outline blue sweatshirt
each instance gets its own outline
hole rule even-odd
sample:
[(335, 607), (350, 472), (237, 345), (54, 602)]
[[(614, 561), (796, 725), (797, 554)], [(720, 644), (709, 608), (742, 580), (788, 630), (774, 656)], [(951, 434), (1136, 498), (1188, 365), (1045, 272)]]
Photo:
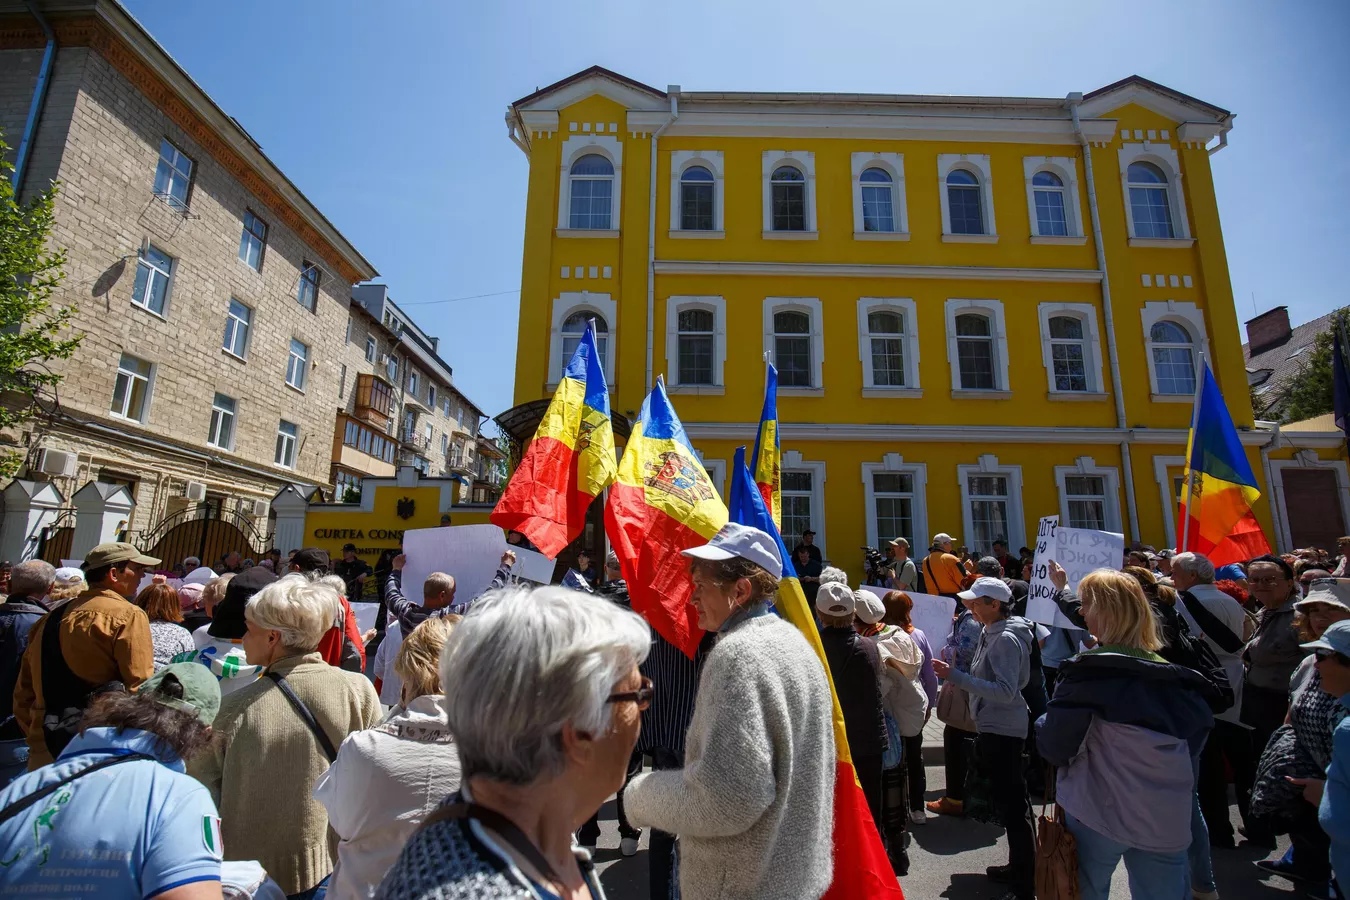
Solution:
[[(1340, 883), (1344, 884), (1350, 880), (1350, 718), (1342, 720), (1334, 729), (1332, 757), (1326, 773), (1327, 779), (1319, 810), (1319, 824), (1331, 840), (1330, 856), (1333, 871)], [(1350, 693), (1340, 698), (1341, 705), (1350, 708)]]

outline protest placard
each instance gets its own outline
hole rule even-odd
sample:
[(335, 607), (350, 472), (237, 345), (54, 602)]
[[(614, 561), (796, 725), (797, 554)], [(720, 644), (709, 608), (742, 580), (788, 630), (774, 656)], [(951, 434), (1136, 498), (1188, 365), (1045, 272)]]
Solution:
[(540, 584), (549, 584), (552, 580), (555, 567), (555, 562), (539, 552), (515, 546), (508, 547), (516, 553), (517, 561), (512, 571), (515, 576), (521, 579)]
[(1059, 529), (1059, 516), (1049, 516), (1039, 519), (1033, 565), (1032, 577), (1029, 587), (1027, 610), (1028, 618), (1034, 621), (1063, 628), (1073, 627), (1054, 602), (1055, 588), (1049, 577), (1049, 563), (1056, 555), (1056, 534)]
[(425, 580), (432, 572), (446, 572), (456, 579), (456, 603), (467, 603), (484, 592), (491, 584), (507, 546), (502, 530), (493, 524), (408, 529), (403, 536), (403, 549), (407, 559), (402, 576), (402, 590), (405, 596), (420, 601)]
[[(915, 628), (922, 630), (936, 653), (938, 648), (946, 639), (951, 631), (956, 601), (951, 598), (914, 592), (905, 591), (913, 602), (911, 621)], [(864, 585), (861, 589), (875, 595), (880, 598), (889, 592), (889, 588)]]
[(1095, 530), (1060, 526), (1058, 516), (1042, 517), (1039, 523), (1036, 549), (1028, 598), (1028, 617), (1035, 621), (1066, 628), (1073, 627), (1054, 602), (1055, 587), (1049, 580), (1049, 563), (1053, 560), (1066, 570), (1068, 588), (1075, 591), (1082, 578), (1092, 571), (1103, 568), (1119, 570), (1124, 556), (1124, 539), (1122, 534)]

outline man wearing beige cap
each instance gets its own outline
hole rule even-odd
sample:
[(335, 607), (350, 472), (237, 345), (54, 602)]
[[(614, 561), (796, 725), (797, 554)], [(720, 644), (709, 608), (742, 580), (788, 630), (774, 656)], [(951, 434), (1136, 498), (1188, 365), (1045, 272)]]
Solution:
[[(130, 602), (147, 570), (161, 561), (143, 554), (133, 544), (115, 542), (96, 545), (87, 555), (82, 566), (89, 589), (38, 621), (32, 629), (14, 693), (14, 715), (29, 744), (29, 771), (52, 762), (76, 733), (79, 718), (92, 696), (117, 684), (133, 690), (154, 673), (151, 631), (146, 613)], [(44, 658), (55, 650), (60, 652), (44, 666)]]

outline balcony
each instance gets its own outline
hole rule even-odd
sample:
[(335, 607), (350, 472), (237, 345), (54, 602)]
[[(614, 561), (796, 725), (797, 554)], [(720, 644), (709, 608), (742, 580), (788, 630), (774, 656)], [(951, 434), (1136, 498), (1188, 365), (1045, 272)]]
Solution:
[(411, 448), (421, 453), (426, 453), (430, 448), (431, 440), (424, 434), (419, 432), (414, 428), (405, 428), (400, 433), (400, 442), (404, 447)]
[(355, 417), (381, 431), (386, 431), (391, 420), (393, 405), (393, 387), (387, 381), (370, 374), (359, 374), (357, 380), (354, 407)]

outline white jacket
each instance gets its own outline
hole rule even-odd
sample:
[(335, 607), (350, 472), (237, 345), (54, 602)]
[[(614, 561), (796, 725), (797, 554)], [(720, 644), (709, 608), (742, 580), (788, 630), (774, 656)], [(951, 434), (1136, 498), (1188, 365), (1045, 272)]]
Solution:
[(918, 644), (908, 633), (896, 626), (887, 626), (887, 630), (876, 637), (878, 649), (883, 666), (883, 676), (880, 681), (883, 703), (886, 710), (895, 720), (901, 735), (905, 737), (914, 737), (923, 731), (929, 702), (919, 677), (923, 662), (923, 653)]
[(460, 788), (460, 765), (457, 749), (447, 728), (443, 695), (416, 697), (406, 709), (396, 707), (379, 726), (350, 734), (341, 745), (336, 760), (315, 785), (313, 797), (327, 809), (330, 826), (339, 838), (337, 860), (327, 893), (334, 900), (352, 900), (371, 897), (418, 825), (446, 796)]

